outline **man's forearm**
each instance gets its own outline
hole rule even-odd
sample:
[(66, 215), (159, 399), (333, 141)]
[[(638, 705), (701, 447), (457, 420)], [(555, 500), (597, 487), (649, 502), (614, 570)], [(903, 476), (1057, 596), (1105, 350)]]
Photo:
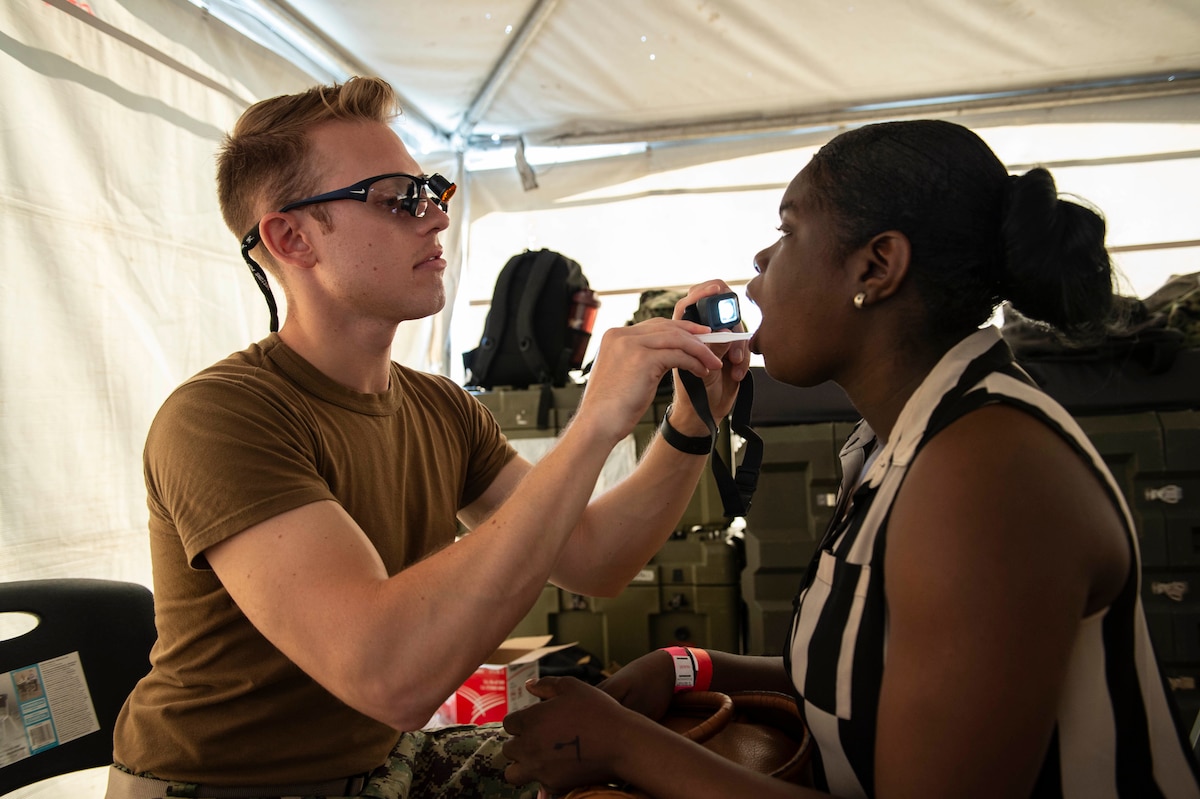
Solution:
[(611, 596), (619, 593), (660, 548), (676, 527), (693, 495), (699, 478), (708, 461), (705, 457), (678, 452), (656, 434), (637, 468), (616, 486), (590, 503), (552, 574), (553, 582), (568, 590), (590, 596)]

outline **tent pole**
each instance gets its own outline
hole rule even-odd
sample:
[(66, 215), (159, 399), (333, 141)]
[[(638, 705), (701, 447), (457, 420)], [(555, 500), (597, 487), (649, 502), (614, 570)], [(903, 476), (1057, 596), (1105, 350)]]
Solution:
[(463, 141), (467, 141), (483, 114), (487, 111), (495, 97), (512, 71), (528, 49), (536, 35), (557, 5), (558, 0), (537, 0), (515, 33), (511, 42), (495, 65), (466, 110), (456, 132)]

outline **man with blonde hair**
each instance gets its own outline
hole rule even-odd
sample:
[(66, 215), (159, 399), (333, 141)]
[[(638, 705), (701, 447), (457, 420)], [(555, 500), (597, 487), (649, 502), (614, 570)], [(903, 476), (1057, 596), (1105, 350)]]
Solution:
[[(714, 415), (729, 411), (749, 364), (744, 344), (712, 349), (693, 337), (708, 328), (678, 319), (658, 319), (606, 332), (577, 414), (552, 451), (534, 466), (515, 453), (484, 406), (447, 378), (407, 369), (389, 358), (398, 324), (435, 314), (445, 303), (442, 244), (453, 183), (422, 171), (389, 124), (397, 111), (395, 94), (381, 79), (356, 79), (262, 102), (248, 109), (224, 143), (217, 168), (220, 207), (272, 309), (272, 334), (185, 381), (163, 404), (148, 434), (145, 458), (158, 633), (150, 673), (131, 694), (118, 721), (108, 797), (404, 796), (533, 796), (537, 786), (506, 787), (499, 725), (421, 731), (436, 709), (525, 616), (548, 580), (575, 593), (605, 596), (619, 592), (668, 537), (690, 497), (706, 459), (655, 440), (631, 476), (593, 501), (589, 498), (608, 454), (645, 412), (664, 373), (679, 368), (704, 377)], [(680, 436), (706, 436), (707, 428), (681, 391), (668, 422)], [(260, 262), (286, 294), (286, 322), (276, 331), (274, 301)], [(678, 307), (727, 288), (718, 281), (696, 287)], [(472, 531), (456, 542), (460, 522)]]

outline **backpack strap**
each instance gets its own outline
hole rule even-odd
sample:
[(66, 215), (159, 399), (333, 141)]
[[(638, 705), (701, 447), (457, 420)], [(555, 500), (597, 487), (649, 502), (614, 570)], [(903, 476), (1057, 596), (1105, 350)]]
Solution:
[(552, 384), (548, 382), (543, 382), (540, 386), (540, 390), (537, 413), (537, 428), (540, 430), (546, 430), (551, 427), (550, 420), (550, 412), (554, 405), (554, 396)]
[(498, 351), (501, 335), (505, 328), (507, 321), (508, 294), (520, 261), (532, 255), (528, 250), (511, 257), (498, 275), (490, 307), (486, 318), (484, 331), (479, 346), (463, 355), (464, 366), (470, 370), (473, 383), (490, 389), (489, 371), (491, 364)]
[(534, 325), (537, 303), (554, 265), (561, 256), (553, 250), (543, 249), (536, 253), (517, 306), (516, 328), (518, 348), (538, 383), (551, 383), (555, 376), (553, 370), (555, 365), (548, 360), (538, 345)]

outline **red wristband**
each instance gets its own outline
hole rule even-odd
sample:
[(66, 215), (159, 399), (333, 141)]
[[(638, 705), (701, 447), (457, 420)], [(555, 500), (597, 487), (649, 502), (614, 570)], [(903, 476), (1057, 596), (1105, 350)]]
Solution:
[(688, 648), (694, 658), (696, 663), (696, 684), (694, 690), (699, 691), (707, 691), (711, 685), (713, 674), (713, 670), (711, 658), (706, 650), (698, 648)]
[(712, 679), (712, 667), (711, 658), (704, 649), (677, 646), (673, 646), (662, 649), (671, 656), (675, 672), (675, 692), (700, 691), (706, 691), (710, 687)]

